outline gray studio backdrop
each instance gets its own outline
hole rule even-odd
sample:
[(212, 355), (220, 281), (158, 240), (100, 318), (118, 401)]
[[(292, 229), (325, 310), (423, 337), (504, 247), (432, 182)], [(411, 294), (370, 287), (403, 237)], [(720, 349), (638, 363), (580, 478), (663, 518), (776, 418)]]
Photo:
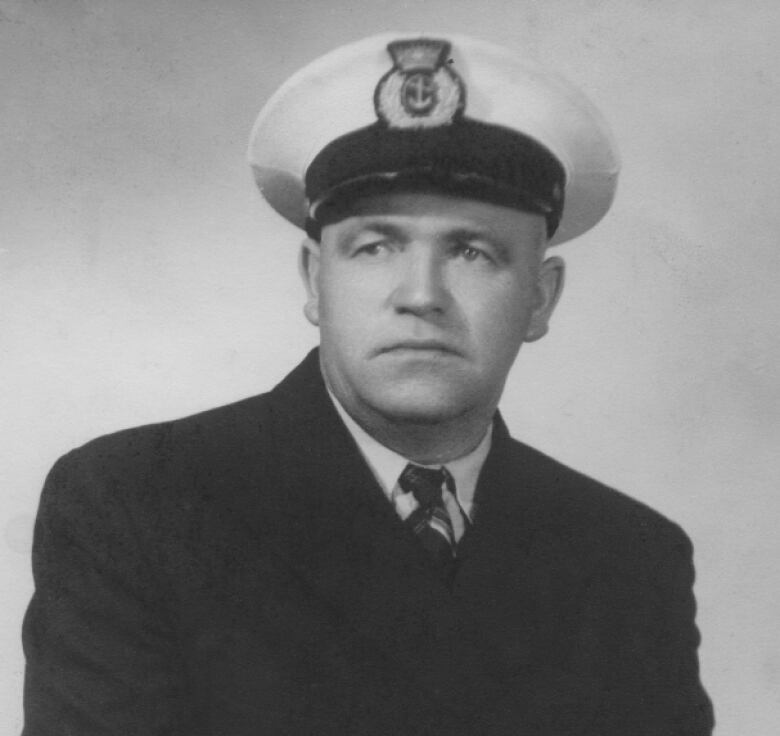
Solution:
[(272, 217), (255, 192), (243, 156), (254, 116), (269, 92), (299, 65), (341, 43), (382, 30), (439, 29), (467, 32), (529, 52), (588, 90), (616, 130), (625, 167), (614, 210), (597, 229), (559, 251), (569, 263), (568, 285), (547, 339), (523, 349), (501, 406), (515, 435), (656, 507), (683, 524), (695, 542), (703, 679), (715, 702), (720, 734), (772, 735), (780, 722), (780, 542), (778, 513), (780, 250), (778, 155), (780, 4), (774, 2), (608, 0), (355, 2), (138, 0), (2, 0), (0, 4), (0, 582), (0, 733), (16, 733), (21, 725), (22, 656), (18, 628), (32, 588), (28, 554), (38, 495), (45, 472), (58, 455), (102, 432), (185, 414), (263, 390), (283, 375), (317, 339), (304, 320), (295, 260), (300, 234)]

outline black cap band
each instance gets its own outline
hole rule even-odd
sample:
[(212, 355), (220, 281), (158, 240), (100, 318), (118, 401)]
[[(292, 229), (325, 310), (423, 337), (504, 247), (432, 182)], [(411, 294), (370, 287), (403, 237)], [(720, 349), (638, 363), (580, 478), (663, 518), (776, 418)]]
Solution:
[(461, 117), (451, 124), (425, 128), (403, 129), (391, 128), (380, 122), (345, 135), (328, 144), (315, 158), (306, 172), (305, 184), (308, 201), (312, 204), (310, 218), (321, 225), (338, 217), (346, 203), (356, 198), (388, 190), (432, 189), (541, 214), (547, 219), (548, 237), (552, 236), (559, 223), (562, 211), (565, 174), (563, 167), (547, 148), (530, 138), (510, 129)]

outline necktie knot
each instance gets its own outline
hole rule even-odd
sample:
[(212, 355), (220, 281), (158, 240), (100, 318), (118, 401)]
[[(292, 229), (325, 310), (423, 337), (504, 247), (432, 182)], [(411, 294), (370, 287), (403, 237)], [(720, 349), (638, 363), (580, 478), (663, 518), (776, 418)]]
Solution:
[(404, 494), (412, 494), (419, 506), (404, 521), (412, 529), (426, 550), (438, 564), (447, 578), (454, 569), (452, 565), (455, 554), (456, 538), (451, 518), (445, 504), (442, 492), (445, 483), (450, 493), (454, 493), (454, 482), (444, 468), (434, 469), (408, 464), (399, 478), (399, 485)]
[(399, 484), (404, 493), (412, 493), (421, 508), (427, 511), (442, 503), (442, 487), (445, 481), (445, 473), (443, 469), (432, 469), (410, 464), (406, 466), (399, 479)]

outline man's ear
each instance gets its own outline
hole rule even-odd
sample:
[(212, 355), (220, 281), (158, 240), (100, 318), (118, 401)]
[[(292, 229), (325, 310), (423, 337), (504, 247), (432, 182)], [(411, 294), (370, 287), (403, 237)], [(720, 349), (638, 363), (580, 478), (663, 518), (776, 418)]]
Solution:
[(553, 256), (544, 260), (540, 266), (537, 287), (537, 300), (524, 341), (532, 342), (541, 338), (547, 333), (549, 326), (549, 321), (553, 311), (558, 302), (564, 285), (565, 263), (559, 256)]
[(304, 315), (313, 326), (319, 326), (319, 291), (318, 276), (320, 264), (320, 244), (308, 237), (302, 244), (299, 259), (299, 271), (307, 293), (307, 300), (304, 306)]

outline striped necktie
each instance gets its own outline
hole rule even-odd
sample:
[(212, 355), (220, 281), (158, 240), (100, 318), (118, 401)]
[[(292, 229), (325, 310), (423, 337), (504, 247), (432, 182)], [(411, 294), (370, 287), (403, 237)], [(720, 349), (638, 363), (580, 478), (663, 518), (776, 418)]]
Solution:
[(426, 468), (409, 463), (399, 478), (399, 485), (404, 493), (412, 493), (418, 504), (417, 508), (406, 518), (405, 523), (410, 526), (433, 559), (441, 564), (451, 563), (455, 555), (456, 540), (451, 519), (442, 499), (442, 488), (445, 483), (452, 494), (455, 490), (453, 479), (444, 468), (436, 469)]

